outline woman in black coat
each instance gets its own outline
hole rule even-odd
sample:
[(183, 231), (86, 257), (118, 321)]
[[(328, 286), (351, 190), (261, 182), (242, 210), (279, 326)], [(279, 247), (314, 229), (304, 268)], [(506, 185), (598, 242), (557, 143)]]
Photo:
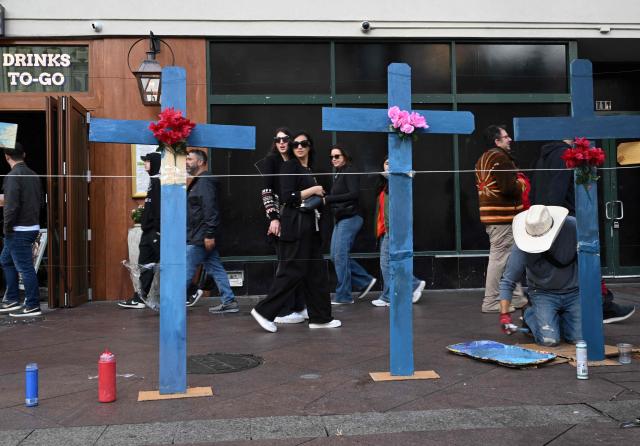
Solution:
[(309, 328), (335, 328), (341, 326), (341, 321), (332, 318), (329, 293), (326, 284), (326, 274), (323, 274), (324, 262), (322, 255), (318, 221), (319, 217), (317, 206), (324, 194), (322, 186), (318, 185), (310, 168), (313, 161), (313, 142), (309, 134), (305, 132), (295, 134), (291, 146), (292, 156), (283, 165), (281, 171), (281, 198), (283, 205), (280, 217), (279, 261), (275, 279), (266, 298), (257, 304), (251, 313), (261, 327), (270, 332), (277, 332), (277, 327), (273, 321), (285, 304), (293, 289), (300, 287), (306, 302), (309, 318)]
[(360, 215), (359, 202), (360, 181), (358, 175), (353, 174), (354, 170), (351, 157), (343, 147), (333, 145), (330, 152), (331, 162), (334, 169), (333, 183), (330, 194), (324, 197), (324, 202), (330, 205), (335, 221), (331, 241), (331, 259), (334, 264), (337, 280), (335, 297), (331, 304), (354, 304), (351, 293), (353, 289), (360, 290), (359, 298), (363, 298), (372, 288), (376, 281), (360, 264), (350, 257), (350, 253), (356, 238), (363, 224), (363, 219)]
[[(283, 165), (289, 158), (291, 154), (290, 142), (292, 138), (291, 132), (286, 127), (279, 127), (275, 132), (269, 154), (255, 165), (259, 172), (264, 175), (264, 186), (261, 192), (262, 200), (266, 216), (269, 221), (268, 236), (275, 245), (278, 258), (280, 260), (278, 245), (278, 239), (280, 235), (280, 179), (279, 174)], [(274, 323), (300, 323), (309, 318), (305, 306), (305, 301), (299, 286), (291, 291), (290, 298), (286, 302), (275, 319)]]

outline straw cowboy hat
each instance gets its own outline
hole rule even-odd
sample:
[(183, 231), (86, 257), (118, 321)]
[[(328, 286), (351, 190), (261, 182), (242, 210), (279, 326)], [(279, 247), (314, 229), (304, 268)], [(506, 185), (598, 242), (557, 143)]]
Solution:
[(566, 208), (558, 206), (533, 205), (527, 210), (516, 215), (513, 220), (512, 225), (514, 241), (520, 250), (530, 253), (541, 253), (550, 249), (565, 221), (568, 211)]

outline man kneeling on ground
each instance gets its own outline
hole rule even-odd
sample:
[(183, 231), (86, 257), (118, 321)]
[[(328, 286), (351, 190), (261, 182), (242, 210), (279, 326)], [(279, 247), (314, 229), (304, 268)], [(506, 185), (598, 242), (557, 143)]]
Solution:
[(569, 216), (566, 207), (535, 205), (528, 210), (520, 213), (514, 219), (512, 225), (515, 244), (513, 247), (500, 283), (500, 321), (503, 331), (509, 334), (517, 329), (512, 323), (508, 308), (517, 282), (522, 278), (525, 271), (529, 287), (529, 306), (523, 310), (523, 322), (529, 327), (537, 345), (552, 346), (559, 344), (561, 339), (574, 343), (582, 337), (581, 328), (581, 314), (578, 284), (576, 219)]

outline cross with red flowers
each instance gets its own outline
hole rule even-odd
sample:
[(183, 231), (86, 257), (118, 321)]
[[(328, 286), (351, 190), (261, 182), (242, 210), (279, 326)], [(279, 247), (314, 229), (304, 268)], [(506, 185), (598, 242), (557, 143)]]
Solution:
[[(161, 227), (163, 231), (161, 236), (160, 287), (160, 370), (160, 394), (186, 393), (186, 310), (185, 305), (186, 285), (186, 197), (185, 176), (166, 175), (170, 157), (163, 156), (161, 183)], [(207, 124), (197, 124), (188, 137), (185, 146), (221, 149), (234, 149), (255, 150), (255, 127)], [(89, 140), (93, 142), (157, 145), (158, 141), (150, 129), (150, 122), (141, 120), (118, 120), (93, 118), (90, 123)], [(163, 67), (161, 80), (162, 84), (162, 94), (161, 101), (163, 110), (170, 108), (181, 111), (186, 111), (186, 70), (182, 67)]]

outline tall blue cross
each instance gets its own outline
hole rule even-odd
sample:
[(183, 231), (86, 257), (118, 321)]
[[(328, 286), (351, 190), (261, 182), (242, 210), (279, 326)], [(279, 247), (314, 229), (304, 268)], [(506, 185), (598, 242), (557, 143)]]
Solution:
[[(534, 140), (538, 141), (572, 139), (576, 137), (585, 137), (590, 139), (631, 138), (640, 137), (640, 116), (597, 116), (594, 111), (594, 104), (592, 74), (592, 65), (589, 60), (577, 59), (571, 62), (570, 69), (571, 103), (571, 117), (561, 117), (514, 118), (514, 137), (516, 141)], [(583, 187), (576, 184), (576, 212), (578, 239), (578, 253), (579, 283), (583, 336), (587, 344), (589, 360), (604, 360), (604, 343), (600, 281), (600, 255), (597, 200), (597, 186), (594, 182), (588, 191)]]
[[(187, 388), (186, 377), (186, 309), (185, 304), (186, 288), (186, 186), (184, 173), (175, 175), (172, 156), (166, 152), (162, 159), (161, 190), (161, 220), (162, 234), (161, 238), (160, 285), (160, 307), (159, 390), (161, 394), (185, 393)], [(255, 150), (255, 127), (206, 124), (197, 124), (186, 142), (189, 147), (209, 147), (219, 149), (236, 149)], [(97, 142), (156, 145), (157, 141), (148, 127), (150, 121), (134, 120), (91, 119), (89, 141)], [(186, 70), (182, 67), (173, 66), (163, 68), (161, 77), (162, 87), (161, 105), (163, 110), (170, 107), (186, 112)]]
[[(323, 130), (336, 131), (373, 132), (388, 133), (389, 177), (389, 228), (387, 228), (390, 244), (390, 266), (391, 274), (390, 293), (391, 297), (390, 316), (390, 375), (409, 376), (414, 374), (412, 316), (413, 240), (412, 180), (412, 145), (411, 138), (400, 139), (396, 133), (389, 130), (390, 121), (387, 114), (387, 109), (345, 108), (323, 108)], [(422, 133), (459, 134), (468, 134), (474, 131), (474, 118), (471, 112), (434, 111), (424, 111), (424, 115), (430, 128), (416, 130)], [(388, 107), (397, 106), (403, 110), (411, 111), (411, 70), (409, 64), (393, 63), (388, 66)]]

